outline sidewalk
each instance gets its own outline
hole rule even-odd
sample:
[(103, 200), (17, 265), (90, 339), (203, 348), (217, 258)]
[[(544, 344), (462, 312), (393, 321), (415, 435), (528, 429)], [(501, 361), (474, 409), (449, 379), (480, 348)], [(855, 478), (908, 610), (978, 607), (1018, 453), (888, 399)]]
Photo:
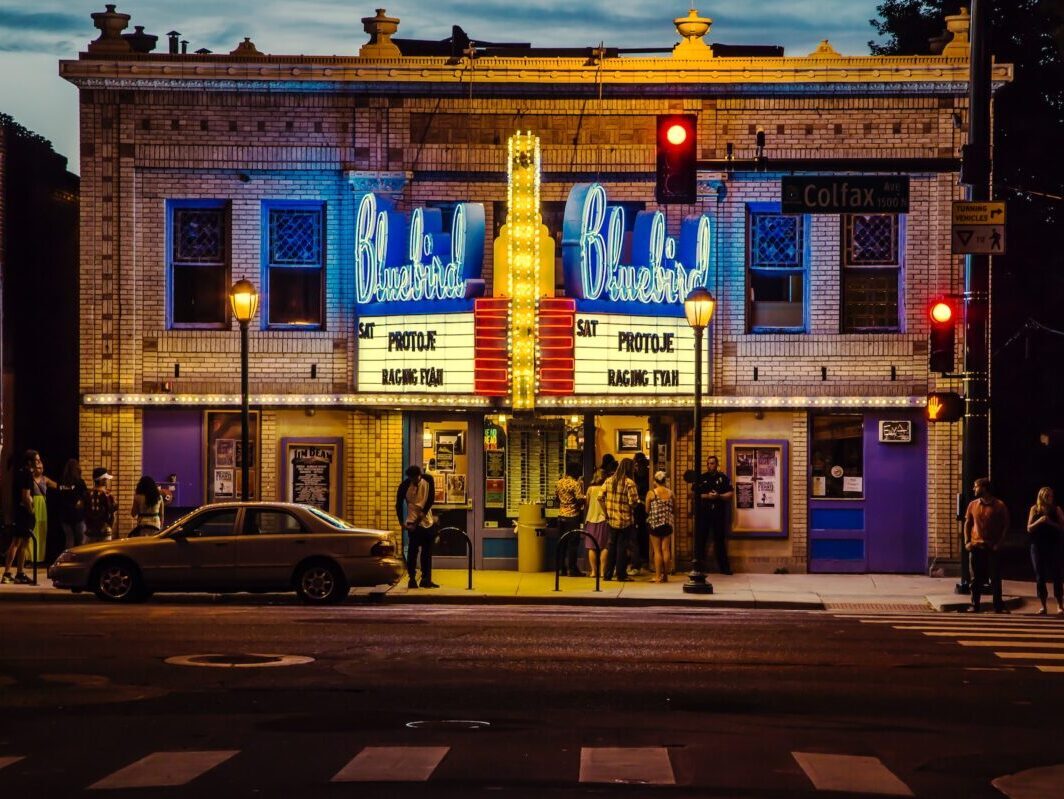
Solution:
[[(652, 584), (644, 577), (625, 583), (602, 581), (600, 592), (595, 592), (592, 578), (560, 578), (560, 591), (554, 592), (554, 573), (521, 574), (515, 571), (473, 571), (473, 590), (466, 590), (467, 574), (465, 570), (435, 570), (433, 576), (440, 589), (407, 589), (405, 578), (389, 590), (356, 589), (352, 593), (355, 597), (372, 595), (388, 604), (497, 604), (637, 606), (689, 606), (719, 608), (861, 611), (961, 611), (968, 605), (968, 597), (954, 593), (955, 578), (933, 578), (915, 575), (867, 574), (863, 575), (767, 574), (706, 575), (715, 590), (711, 595), (687, 594), (682, 591), (685, 575), (674, 575), (667, 584)], [(39, 586), (0, 585), (0, 601), (37, 600), (96, 601), (90, 593), (77, 594), (53, 588), (41, 571)], [(252, 604), (296, 603), (293, 594), (160, 594), (153, 601), (195, 603), (219, 601)], [(1004, 587), (1008, 606), (1015, 611), (1032, 612), (1038, 607), (1033, 583), (1006, 581)], [(989, 607), (989, 596), (983, 602)]]

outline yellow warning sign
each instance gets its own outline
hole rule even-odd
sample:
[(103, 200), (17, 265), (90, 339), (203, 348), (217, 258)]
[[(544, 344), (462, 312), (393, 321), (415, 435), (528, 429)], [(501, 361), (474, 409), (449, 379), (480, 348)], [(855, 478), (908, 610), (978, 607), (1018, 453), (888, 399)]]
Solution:
[(1003, 225), (1005, 221), (1005, 202), (988, 202), (954, 201), (952, 207), (952, 225), (957, 226), (984, 225)]

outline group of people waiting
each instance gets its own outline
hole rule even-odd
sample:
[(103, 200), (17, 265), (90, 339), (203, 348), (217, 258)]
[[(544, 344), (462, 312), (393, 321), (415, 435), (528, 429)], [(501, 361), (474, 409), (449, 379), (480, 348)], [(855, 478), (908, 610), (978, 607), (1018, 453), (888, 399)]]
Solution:
[[(559, 536), (583, 526), (588, 537), (573, 535), (560, 540), (559, 558), (562, 576), (584, 576), (577, 563), (583, 543), (586, 547), (591, 576), (620, 581), (630, 581), (629, 566), (638, 570), (648, 554), (654, 574), (650, 582), (666, 582), (673, 570), (671, 538), (675, 522), (675, 496), (666, 484), (667, 474), (657, 470), (650, 486), (649, 461), (643, 453), (637, 453), (634, 458), (624, 458), (619, 462), (608, 453), (593, 474), (586, 491), (581, 481), (582, 469), (578, 464), (570, 464), (565, 475), (557, 481), (556, 490), (559, 506)], [(646, 549), (642, 546), (645, 535)]]
[[(43, 561), (49, 523), (47, 498), (50, 490), (58, 493), (57, 507), (66, 549), (86, 543), (109, 540), (114, 534), (117, 504), (110, 487), (113, 477), (106, 468), (98, 467), (92, 470), (92, 488), (83, 479), (81, 465), (76, 458), (67, 461), (58, 482), (47, 476), (39, 451), (26, 450), (14, 476), (12, 497), (13, 523), (8, 529), (10, 540), (5, 553), (4, 571), (0, 583), (28, 584), (32, 581), (24, 574), (27, 561)], [(137, 521), (130, 535), (148, 535), (162, 530), (166, 497), (153, 478), (144, 475), (137, 484), (131, 510), (131, 517)]]

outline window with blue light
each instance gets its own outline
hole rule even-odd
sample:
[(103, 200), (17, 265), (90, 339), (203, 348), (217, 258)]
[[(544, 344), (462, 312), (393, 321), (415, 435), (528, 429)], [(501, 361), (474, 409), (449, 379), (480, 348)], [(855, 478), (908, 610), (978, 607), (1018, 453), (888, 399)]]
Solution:
[(806, 221), (804, 215), (780, 214), (777, 207), (770, 209), (753, 205), (748, 208), (747, 234), (748, 286), (747, 325), (749, 332), (806, 332), (806, 297), (808, 280), (807, 269), (808, 262)]
[(265, 324), (270, 327), (293, 327), (320, 328), (324, 325), (323, 298), (325, 283), (325, 205), (320, 202), (293, 201), (289, 202), (268, 202), (264, 204), (263, 237), (265, 304)]
[(230, 278), (229, 206), (227, 202), (210, 200), (171, 200), (166, 203), (168, 316), (168, 325), (173, 328), (197, 328), (218, 329), (228, 326), (228, 293)]
[(903, 243), (901, 234), (903, 217), (893, 214), (872, 214), (868, 215), (844, 215), (842, 219), (842, 299), (841, 318), (842, 332), (898, 332), (901, 328), (901, 298)]

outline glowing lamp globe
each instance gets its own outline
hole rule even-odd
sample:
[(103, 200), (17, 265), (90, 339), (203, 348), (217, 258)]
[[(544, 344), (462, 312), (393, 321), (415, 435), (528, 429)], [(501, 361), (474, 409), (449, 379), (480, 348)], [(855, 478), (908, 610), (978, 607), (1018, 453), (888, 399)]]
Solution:
[(253, 284), (249, 281), (243, 279), (236, 282), (230, 290), (229, 297), (233, 313), (238, 322), (247, 323), (255, 316), (259, 301), (259, 295)]
[(716, 302), (715, 297), (706, 289), (701, 286), (692, 290), (684, 301), (684, 307), (685, 315), (689, 324), (693, 329), (701, 330), (708, 326), (714, 313)]

